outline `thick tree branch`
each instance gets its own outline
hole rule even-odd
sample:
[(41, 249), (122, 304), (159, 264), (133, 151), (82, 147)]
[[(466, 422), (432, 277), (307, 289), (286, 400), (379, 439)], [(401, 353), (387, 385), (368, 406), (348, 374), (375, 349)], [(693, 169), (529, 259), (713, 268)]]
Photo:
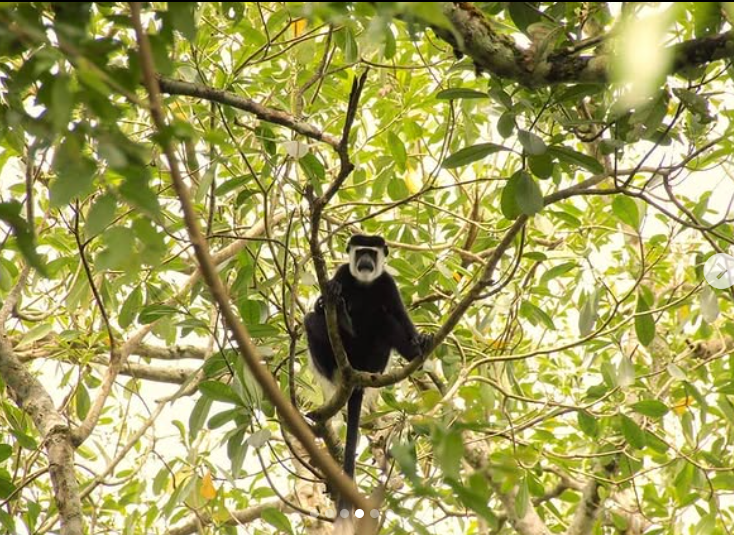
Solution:
[[(608, 83), (611, 78), (610, 66), (613, 62), (611, 54), (607, 53), (579, 56), (576, 49), (561, 49), (545, 57), (537, 57), (534, 50), (521, 48), (509, 37), (494, 30), (488, 16), (470, 2), (444, 2), (443, 10), (459, 38), (445, 29), (433, 28), (436, 33), (458, 50), (471, 58), (479, 71), (484, 71), (500, 77), (510, 79), (529, 87), (539, 87), (564, 83)], [(672, 59), (671, 72), (676, 73), (717, 60), (731, 57), (734, 46), (733, 31), (695, 39), (671, 46), (664, 52)]]
[[(216, 267), (208, 250), (208, 245), (198, 225), (196, 213), (187, 188), (179, 169), (178, 160), (172, 143), (164, 137), (161, 144), (167, 160), (174, 188), (180, 201), (186, 226), (204, 279), (230, 330), (248, 367), (268, 398), (276, 408), (287, 426), (311, 456), (312, 460), (325, 474), (338, 491), (363, 510), (371, 510), (372, 503), (363, 497), (353, 482), (344, 473), (331, 456), (316, 444), (316, 438), (303, 418), (283, 394), (273, 376), (263, 363), (243, 324), (239, 320), (231, 307), (227, 291), (217, 272)], [(138, 44), (145, 85), (149, 95), (150, 112), (156, 128), (159, 132), (167, 131), (167, 126), (161, 103), (160, 92), (155, 72), (150, 44), (141, 23), (141, 3), (130, 2), (132, 17)]]
[(84, 531), (80, 496), (74, 469), (74, 449), (71, 444), (69, 427), (66, 420), (56, 409), (50, 396), (35, 376), (30, 373), (18, 359), (3, 334), (4, 329), (0, 324), (0, 376), (6, 384), (17, 405), (31, 417), (42, 438), (48, 457), (49, 471), (54, 491), (54, 497), (58, 508), (62, 526), (61, 535), (82, 535)]
[[(586, 483), (582, 494), (582, 498), (576, 511), (571, 525), (567, 531), (567, 535), (584, 535), (591, 533), (603, 507), (603, 501), (600, 492), (603, 483), (598, 478), (592, 478)], [(617, 464), (615, 460), (604, 467), (605, 475), (610, 475), (615, 469)]]

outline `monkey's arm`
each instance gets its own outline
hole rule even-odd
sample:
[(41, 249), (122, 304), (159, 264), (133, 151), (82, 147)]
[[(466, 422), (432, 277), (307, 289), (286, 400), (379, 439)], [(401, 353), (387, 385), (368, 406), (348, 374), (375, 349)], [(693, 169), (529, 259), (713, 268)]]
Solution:
[(391, 324), (391, 334), (394, 347), (403, 357), (409, 360), (413, 360), (423, 355), (431, 346), (433, 342), (433, 336), (425, 333), (419, 333), (409, 316), (401, 297), (397, 286), (391, 278), (388, 279), (386, 301), (386, 311)]
[[(347, 303), (342, 295), (342, 287), (341, 283), (336, 276), (328, 281), (326, 291), (332, 294), (336, 306), (338, 325), (342, 331), (354, 336), (354, 330), (350, 315), (348, 311)], [(315, 307), (315, 311), (320, 314), (325, 314), (325, 309), (324, 296), (322, 295), (317, 300)]]

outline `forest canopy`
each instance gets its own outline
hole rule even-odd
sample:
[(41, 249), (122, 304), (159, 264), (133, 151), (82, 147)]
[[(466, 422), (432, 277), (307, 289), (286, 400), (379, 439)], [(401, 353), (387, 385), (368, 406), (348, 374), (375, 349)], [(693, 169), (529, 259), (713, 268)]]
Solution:
[[(0, 527), (9, 534), (331, 533), (337, 491), (368, 511), (357, 533), (710, 535), (727, 533), (734, 522), (734, 290), (716, 259), (733, 260), (734, 242), (732, 3), (480, 2), (252, 2), (1, 2), (0, 7)], [(414, 323), (434, 339), (429, 355), (408, 364), (397, 357), (386, 374), (346, 373), (334, 396), (322, 392), (309, 366), (303, 321), (335, 269), (347, 259), (346, 244), (354, 233), (382, 234), (391, 252), (386, 262)], [(355, 485), (339, 471), (344, 433), (340, 412), (352, 387), (369, 387), (376, 392), (363, 419)]]

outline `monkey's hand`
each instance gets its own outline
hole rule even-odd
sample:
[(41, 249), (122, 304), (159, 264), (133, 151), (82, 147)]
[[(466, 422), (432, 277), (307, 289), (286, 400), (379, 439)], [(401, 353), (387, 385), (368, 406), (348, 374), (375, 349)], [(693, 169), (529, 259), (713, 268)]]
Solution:
[(419, 352), (419, 356), (423, 356), (433, 347), (434, 341), (434, 335), (429, 333), (418, 333), (418, 335), (414, 338), (412, 342)]
[[(331, 279), (327, 284), (326, 293), (332, 298), (336, 305), (337, 316), (340, 329), (352, 336), (355, 334), (353, 326), (346, 301), (342, 294), (342, 287), (340, 282)], [(318, 298), (317, 305), (316, 305), (320, 313), (325, 310), (324, 303), (324, 295)]]
[(315, 307), (316, 312), (321, 313), (325, 312), (325, 297), (329, 297), (339, 306), (342, 299), (343, 301), (341, 283), (332, 279), (327, 282), (324, 294), (319, 296), (316, 302)]

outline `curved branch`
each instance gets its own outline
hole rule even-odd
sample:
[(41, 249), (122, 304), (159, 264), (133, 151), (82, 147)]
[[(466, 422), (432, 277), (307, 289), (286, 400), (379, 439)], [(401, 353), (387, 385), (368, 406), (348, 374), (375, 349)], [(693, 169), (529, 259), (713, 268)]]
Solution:
[(251, 99), (245, 98), (231, 92), (217, 89), (201, 84), (197, 84), (165, 77), (159, 75), (157, 78), (161, 92), (171, 95), (191, 96), (225, 105), (251, 113), (261, 120), (286, 127), (306, 137), (326, 143), (336, 149), (339, 143), (337, 139), (314, 126), (300, 120), (286, 112), (265, 106)]
[[(317, 445), (315, 437), (302, 416), (282, 393), (272, 374), (264, 364), (245, 327), (239, 320), (231, 306), (227, 291), (218, 274), (206, 241), (199, 227), (195, 210), (186, 185), (181, 175), (175, 150), (170, 140), (163, 138), (161, 144), (167, 160), (174, 188), (181, 204), (185, 223), (202, 275), (230, 330), (248, 367), (265, 394), (275, 407), (288, 427), (311, 456), (313, 461), (324, 473), (341, 494), (364, 510), (373, 509), (371, 501), (362, 496), (352, 480), (342, 472), (341, 468), (327, 452)], [(166, 130), (167, 126), (162, 107), (159, 87), (156, 79), (150, 43), (141, 21), (141, 2), (130, 2), (132, 17), (138, 44), (145, 85), (149, 96), (150, 113), (157, 130), (161, 132)]]

